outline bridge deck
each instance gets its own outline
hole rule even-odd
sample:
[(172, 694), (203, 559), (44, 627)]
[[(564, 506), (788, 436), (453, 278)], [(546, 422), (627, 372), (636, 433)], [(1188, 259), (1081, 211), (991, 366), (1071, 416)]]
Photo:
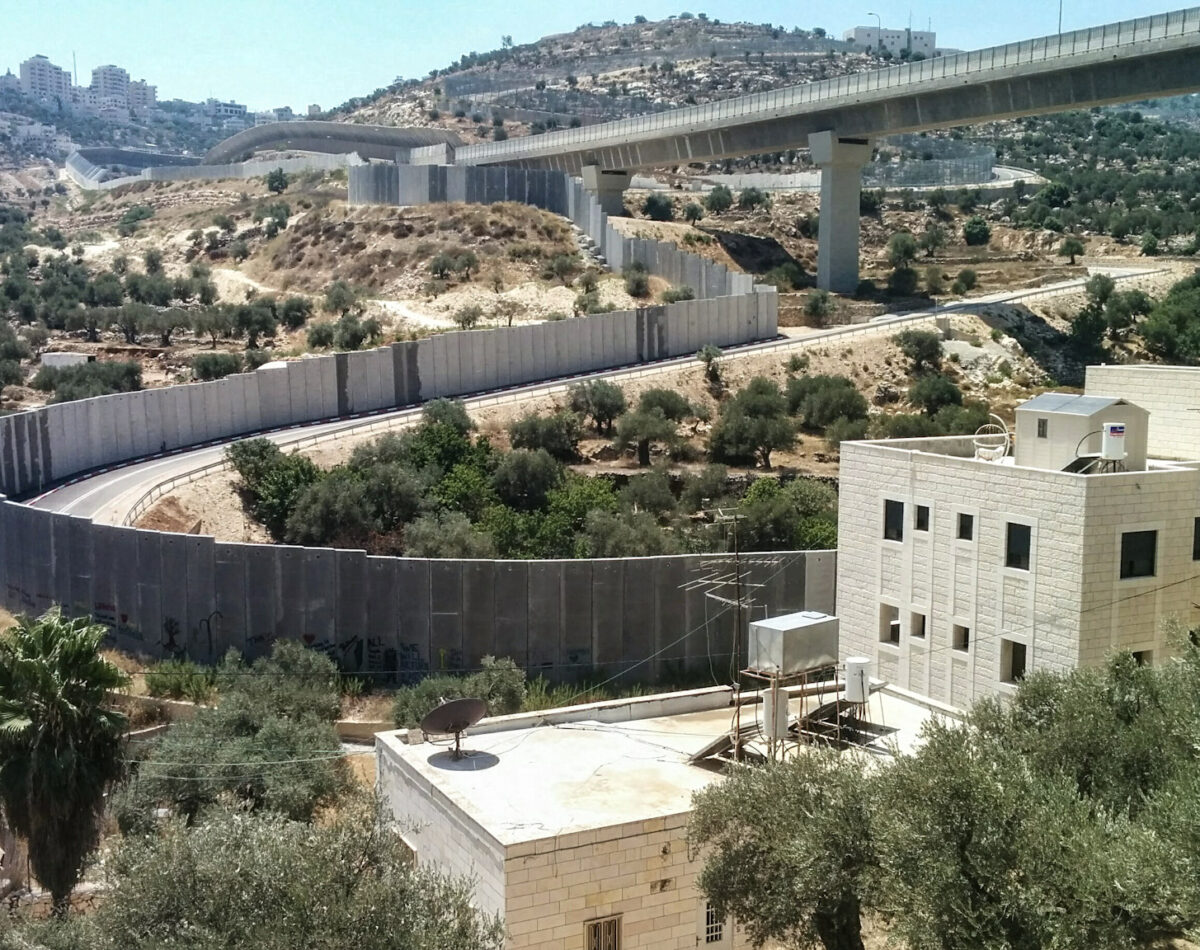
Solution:
[[(1200, 7), (1193, 8), (815, 82), (656, 114), (523, 138), (462, 148), (456, 152), (455, 164), (532, 164), (576, 170), (588, 153), (625, 154), (624, 167), (644, 167), (664, 161), (664, 150), (637, 146), (687, 138), (687, 145), (676, 150), (678, 160), (699, 161), (747, 153), (762, 145), (754, 135), (741, 144), (719, 133), (781, 119), (903, 99), (929, 92), (970, 89), (1000, 80), (1045, 76), (1200, 47)], [(886, 109), (875, 109), (878, 128), (856, 128), (855, 133), (878, 134), (955, 124), (953, 119), (894, 123)], [(1098, 103), (1145, 95), (1140, 87), (1125, 94), (1109, 87), (1095, 96)], [(1162, 76), (1160, 95), (1173, 90), (1172, 76)], [(1015, 112), (1001, 104), (996, 108), (995, 118)], [(1015, 114), (1050, 110), (1052, 102), (1043, 110), (1017, 107)], [(805, 147), (805, 140), (790, 144)], [(1193, 88), (1184, 80), (1182, 88)]]

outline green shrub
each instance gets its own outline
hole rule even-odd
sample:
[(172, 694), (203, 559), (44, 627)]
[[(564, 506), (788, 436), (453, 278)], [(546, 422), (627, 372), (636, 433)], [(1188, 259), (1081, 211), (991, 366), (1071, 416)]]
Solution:
[(963, 398), (960, 389), (946, 376), (938, 374), (928, 374), (918, 379), (910, 388), (907, 399), (911, 404), (920, 408), (928, 415), (932, 416), (945, 406), (961, 404)]
[(277, 541), (284, 540), (288, 518), (304, 490), (322, 476), (312, 461), (300, 455), (285, 455), (277, 446), (265, 438), (238, 441), (226, 449), (226, 458), (242, 480), (241, 490), (246, 505), (257, 520), (262, 523)]
[(336, 328), (332, 322), (321, 322), (309, 327), (306, 334), (307, 345), (309, 349), (324, 349), (333, 346)]
[(53, 402), (58, 403), (116, 393), (140, 391), (142, 382), (140, 365), (135, 362), (97, 362), (58, 368), (42, 366), (31, 383), (33, 388), (46, 392), (54, 392)]
[(990, 240), (991, 234), (990, 227), (984, 218), (978, 215), (973, 215), (965, 221), (963, 228), (964, 238), (968, 246), (985, 246)]
[(738, 208), (741, 210), (751, 210), (761, 207), (766, 208), (770, 207), (770, 196), (764, 191), (754, 187), (749, 187), (741, 191), (738, 198)]
[(393, 718), (398, 728), (413, 728), (443, 701), (467, 697), (483, 699), (487, 705), (489, 716), (509, 715), (520, 711), (526, 697), (526, 674), (511, 659), (486, 656), (482, 659), (480, 671), (467, 675), (440, 674), (428, 677), (416, 684), (398, 689), (393, 707)]
[(560, 411), (547, 416), (529, 413), (509, 425), (510, 440), (513, 448), (533, 450), (544, 449), (550, 456), (561, 461), (571, 461), (578, 457), (578, 443), (581, 435), (578, 417), (574, 413)]
[(213, 669), (201, 666), (189, 660), (168, 659), (158, 662), (145, 673), (145, 684), (150, 697), (189, 701), (196, 703), (204, 703), (212, 696), (216, 683), (216, 675)]
[(789, 413), (801, 416), (805, 428), (817, 430), (824, 429), (840, 418), (852, 421), (866, 419), (868, 412), (866, 399), (857, 390), (853, 381), (843, 376), (816, 375), (796, 377), (788, 380), (786, 392)]
[(801, 266), (796, 261), (789, 261), (766, 272), (762, 277), (763, 281), (774, 286), (781, 292), (792, 292), (808, 286), (811, 282)]
[(657, 193), (652, 193), (645, 199), (642, 210), (644, 215), (652, 220), (665, 222), (674, 220), (674, 206), (669, 196)]
[(208, 381), (220, 379), (226, 376), (240, 372), (242, 365), (242, 359), (238, 354), (219, 352), (206, 352), (195, 355), (191, 362), (192, 372), (195, 379), (202, 381)]
[(729, 210), (733, 203), (733, 194), (726, 185), (717, 185), (707, 194), (704, 200), (704, 207), (709, 213), (719, 214)]
[(695, 291), (687, 285), (662, 291), (661, 299), (664, 304), (668, 304), (691, 300), (695, 299)]
[(340, 677), (336, 664), (324, 653), (310, 649), (293, 640), (278, 640), (273, 644), (271, 654), (247, 664), (232, 650), (216, 669), (216, 685), (222, 699), (237, 697), (243, 699), (260, 715), (272, 715), (298, 720), (313, 718), (332, 724), (339, 716), (341, 707)]
[(824, 434), (826, 441), (833, 447), (837, 448), (845, 441), (860, 440), (866, 438), (869, 427), (869, 422), (866, 418), (853, 420), (842, 417), (835, 420), (826, 427)]

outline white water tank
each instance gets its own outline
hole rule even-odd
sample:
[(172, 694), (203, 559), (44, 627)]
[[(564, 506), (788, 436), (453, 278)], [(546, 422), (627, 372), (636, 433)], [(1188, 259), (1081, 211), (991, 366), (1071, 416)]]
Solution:
[(765, 737), (777, 740), (786, 738), (788, 725), (788, 694), (784, 691), (776, 691), (768, 689), (764, 691), (762, 712), (763, 718), (762, 730)]
[(1101, 459), (1108, 461), (1122, 461), (1126, 458), (1125, 441), (1126, 425), (1122, 422), (1104, 422), (1102, 426)]
[(870, 658), (858, 656), (847, 657), (845, 664), (845, 699), (848, 703), (859, 704), (864, 704), (869, 700), (870, 686)]

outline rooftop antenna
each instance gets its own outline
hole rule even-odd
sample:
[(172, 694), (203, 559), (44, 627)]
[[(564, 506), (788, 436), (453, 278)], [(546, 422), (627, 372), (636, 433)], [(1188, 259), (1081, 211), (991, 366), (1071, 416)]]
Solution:
[(73, 84), (78, 87), (77, 63), (76, 58), (76, 54), (73, 50), (72, 54), (73, 70)]
[[(700, 564), (701, 576), (681, 586), (684, 591), (703, 590), (706, 597), (734, 608), (730, 672), (735, 693), (732, 739), (735, 760), (741, 761), (741, 733), (740, 700), (741, 682), (740, 669), (741, 663), (740, 648), (743, 631), (743, 610), (752, 608), (757, 605), (751, 595), (753, 591), (762, 588), (762, 584), (752, 583), (744, 578), (740, 550), (738, 524), (743, 517), (737, 507), (701, 509), (712, 516), (714, 524), (724, 524), (730, 527), (733, 550), (732, 564), (728, 556), (703, 558)], [(764, 558), (755, 557), (755, 564), (779, 564), (783, 558), (768, 555)]]
[(424, 734), (454, 735), (454, 748), (451, 759), (458, 761), (464, 754), (461, 749), (461, 735), (469, 728), (479, 722), (486, 713), (486, 704), (481, 698), (463, 698), (443, 703), (426, 715), (420, 722), (420, 728)]

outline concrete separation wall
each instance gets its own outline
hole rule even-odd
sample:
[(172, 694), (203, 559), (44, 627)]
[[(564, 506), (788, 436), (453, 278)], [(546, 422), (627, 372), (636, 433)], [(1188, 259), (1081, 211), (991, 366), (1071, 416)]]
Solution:
[[(778, 300), (775, 291), (668, 245), (620, 237), (583, 186), (561, 174), (506, 168), (351, 166), (351, 194), (364, 203), (520, 200), (566, 216), (593, 237), (615, 267), (634, 259), (677, 283), (690, 283), (701, 299), (529, 326), (449, 333), (361, 352), (304, 359), (214, 381), (57, 404), (0, 418), (0, 600), (13, 611), (42, 612), (56, 602), (72, 615), (90, 616), (109, 627), (118, 647), (153, 655), (216, 659), (231, 647), (252, 656), (266, 652), (277, 638), (294, 638), (330, 654), (345, 669), (411, 679), (431, 670), (474, 668), (486, 654), (511, 656), (527, 668), (563, 676), (625, 670), (644, 679), (675, 669), (702, 669), (727, 658), (733, 625), (721, 605), (683, 587), (702, 568), (700, 556), (588, 561), (448, 561), (369, 557), (361, 551), (232, 544), (201, 537), (103, 525), (6, 500), (39, 493), (71, 476), (174, 450), (274, 429), (695, 353), (708, 342), (724, 347), (776, 336)], [(765, 613), (834, 608), (835, 552), (798, 552), (747, 565)], [(93, 176), (80, 155), (73, 172)]]
[(731, 273), (726, 267), (682, 250), (671, 243), (623, 237), (612, 227), (596, 199), (576, 180), (560, 172), (499, 166), (490, 167), (418, 164), (413, 165), (377, 163), (349, 169), (348, 204), (418, 205), (455, 201), (482, 203), (513, 201), (529, 204), (568, 218), (590, 237), (614, 271), (635, 260), (645, 264), (649, 272), (679, 286), (690, 286), (700, 299), (761, 292), (774, 294), (774, 289), (755, 285), (751, 275)]
[[(166, 181), (244, 179), (264, 176), (279, 167), (289, 174), (310, 171), (328, 171), (362, 165), (364, 160), (356, 154), (335, 154), (313, 153), (299, 157), (216, 165), (184, 164), (164, 164), (144, 167), (138, 174), (130, 174), (114, 178), (104, 178), (112, 173), (107, 164), (102, 166), (91, 160), (89, 153), (76, 151), (65, 162), (65, 173), (84, 190), (107, 190), (142, 181)], [(112, 164), (123, 164), (115, 158)]]
[[(395, 681), (411, 680), (431, 671), (476, 668), (485, 654), (509, 656), (525, 668), (566, 678), (629, 669), (633, 678), (650, 679), (673, 670), (696, 670), (728, 663), (734, 619), (723, 605), (683, 586), (700, 575), (711, 558), (699, 555), (588, 561), (452, 561), (370, 557), (361, 551), (224, 543), (210, 538), (106, 526), (5, 501), (0, 502), (0, 578), (8, 607), (15, 611), (39, 612), (58, 602), (72, 615), (90, 615), (110, 628), (117, 648), (150, 655), (216, 660), (231, 647), (251, 657), (267, 653), (275, 640), (292, 638), (329, 654), (344, 670), (380, 673)], [(794, 552), (743, 561), (748, 582), (762, 585), (754, 618), (807, 608), (833, 613), (836, 552)]]
[(366, 351), (303, 359), (215, 381), (100, 397), (20, 412), (0, 418), (0, 492), (14, 499), (38, 493), (77, 474), (143, 457), (274, 428), (417, 404), (435, 398), (461, 396), (544, 380), (687, 355), (710, 343), (723, 347), (771, 338), (777, 334), (777, 294), (756, 291), (519, 327), (453, 332)]

